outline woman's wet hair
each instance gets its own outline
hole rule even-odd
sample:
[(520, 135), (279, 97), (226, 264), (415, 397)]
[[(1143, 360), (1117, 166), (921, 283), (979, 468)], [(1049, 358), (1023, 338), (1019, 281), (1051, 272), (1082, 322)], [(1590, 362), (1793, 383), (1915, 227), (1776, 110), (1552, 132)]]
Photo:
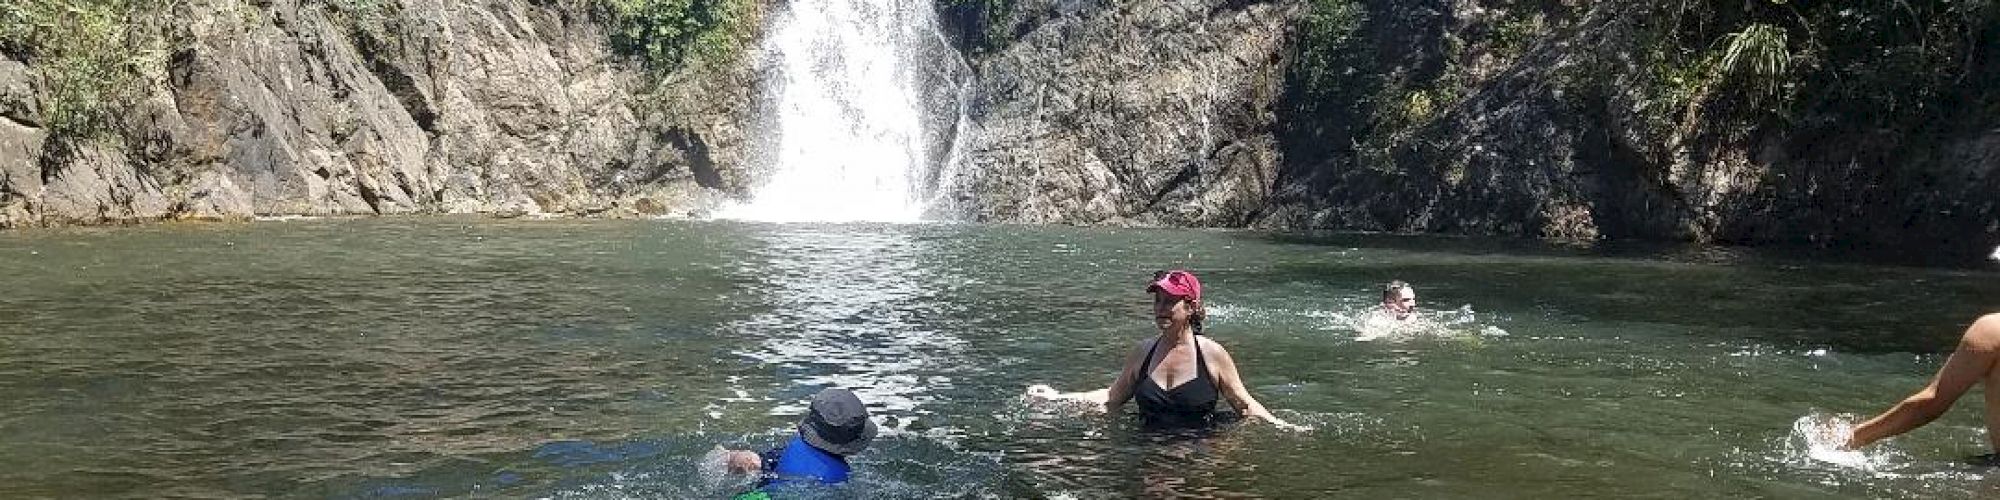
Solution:
[(1192, 307), (1189, 314), (1189, 322), (1195, 335), (1204, 335), (1205, 306), (1198, 300), (1192, 302)]

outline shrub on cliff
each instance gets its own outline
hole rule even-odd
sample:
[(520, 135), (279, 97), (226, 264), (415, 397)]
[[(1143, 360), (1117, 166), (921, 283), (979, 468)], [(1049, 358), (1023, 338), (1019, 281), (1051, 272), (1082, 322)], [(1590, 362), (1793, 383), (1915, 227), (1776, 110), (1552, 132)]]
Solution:
[(689, 65), (727, 60), (742, 52), (751, 41), (758, 20), (759, 6), (755, 0), (601, 0), (612, 21), (613, 47), (628, 55), (642, 58), (655, 71), (670, 72)]
[(147, 69), (162, 65), (164, 34), (141, 22), (167, 6), (170, 0), (10, 0), (0, 5), (0, 49), (9, 57), (32, 63), (39, 71), (38, 116), (54, 136), (80, 138), (108, 135), (115, 113), (141, 97), (151, 88)]
[[(1328, 130), (1323, 138), (1364, 149), (1425, 124), (1424, 116), (1451, 108), (1501, 70), (1527, 61), (1520, 56), (1541, 47), (1562, 51), (1562, 60), (1580, 62), (1572, 83), (1594, 94), (1631, 93), (1656, 131), (1682, 133), (1707, 129), (1787, 133), (1806, 123), (1912, 130), (1951, 124), (1975, 128), (2000, 102), (1994, 91), (1993, 51), (2000, 46), (2000, 7), (1991, 1), (1813, 3), (1790, 0), (1734, 0), (1575, 2), (1524, 0), (1480, 0), (1444, 11), (1379, 0), (1310, 0), (1310, 13), (1302, 24), (1290, 79), (1294, 109), (1305, 122), (1290, 126)], [(1577, 39), (1576, 30), (1631, 30), (1630, 36), (1597, 37), (1617, 43), (1570, 47), (1554, 42)], [(1586, 17), (1613, 20), (1584, 26), (1575, 23)]]

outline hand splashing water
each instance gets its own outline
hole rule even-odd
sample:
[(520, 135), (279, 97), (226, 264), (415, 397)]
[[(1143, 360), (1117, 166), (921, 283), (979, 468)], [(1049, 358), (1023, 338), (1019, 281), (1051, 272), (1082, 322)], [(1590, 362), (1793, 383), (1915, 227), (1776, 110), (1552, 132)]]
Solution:
[(1850, 436), (1855, 425), (1851, 416), (1827, 414), (1815, 412), (1798, 418), (1792, 425), (1789, 454), (1795, 459), (1806, 459), (1839, 467), (1869, 471), (1877, 471), (1889, 465), (1893, 452), (1884, 450), (1871, 454), (1862, 450), (1847, 450), (1843, 448)]

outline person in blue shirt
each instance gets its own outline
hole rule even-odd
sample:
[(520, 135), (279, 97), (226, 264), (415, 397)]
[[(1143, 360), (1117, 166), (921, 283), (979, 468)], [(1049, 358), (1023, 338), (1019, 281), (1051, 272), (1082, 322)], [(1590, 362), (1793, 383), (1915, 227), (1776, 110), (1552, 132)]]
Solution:
[(725, 460), (731, 473), (761, 473), (764, 477), (758, 487), (790, 482), (804, 482), (834, 484), (847, 481), (851, 470), (846, 457), (862, 452), (877, 434), (879, 428), (870, 418), (866, 406), (850, 391), (838, 388), (826, 388), (813, 397), (808, 414), (799, 423), (795, 435), (784, 445), (761, 454), (743, 450), (730, 450)]

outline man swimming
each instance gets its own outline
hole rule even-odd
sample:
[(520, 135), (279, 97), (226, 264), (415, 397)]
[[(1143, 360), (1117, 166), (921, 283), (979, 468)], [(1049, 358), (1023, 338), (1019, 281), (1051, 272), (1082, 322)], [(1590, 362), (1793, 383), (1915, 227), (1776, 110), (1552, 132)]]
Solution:
[(825, 388), (812, 398), (807, 414), (796, 427), (796, 432), (786, 445), (761, 454), (746, 450), (727, 450), (724, 458), (730, 473), (761, 473), (766, 476), (759, 487), (786, 482), (819, 483), (831, 484), (845, 482), (851, 473), (847, 457), (863, 451), (878, 433), (878, 426), (872, 421), (865, 405), (849, 390), (838, 388)]
[(1406, 282), (1399, 280), (1394, 280), (1384, 285), (1382, 297), (1382, 309), (1398, 321), (1406, 321), (1412, 319), (1416, 316), (1416, 295), (1412, 287)]
[(1985, 421), (1988, 429), (1987, 438), (1995, 451), (2000, 451), (2000, 365), (1996, 365), (1996, 359), (2000, 359), (2000, 314), (1987, 314), (1977, 319), (1965, 332), (1956, 348), (1928, 385), (1880, 414), (1856, 426), (1843, 448), (1856, 449), (1928, 424), (1949, 409), (1955, 401), (1973, 386), (1983, 381), (1986, 385)]

